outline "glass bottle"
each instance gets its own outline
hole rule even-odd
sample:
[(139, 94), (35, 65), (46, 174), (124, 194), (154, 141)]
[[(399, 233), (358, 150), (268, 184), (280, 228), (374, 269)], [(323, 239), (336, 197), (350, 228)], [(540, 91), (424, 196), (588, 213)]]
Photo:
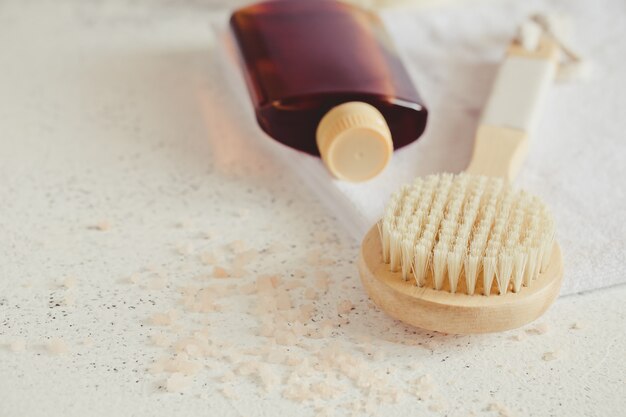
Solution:
[(259, 126), (270, 136), (288, 146), (313, 155), (320, 155), (332, 173), (339, 178), (357, 181), (372, 178), (385, 167), (393, 151), (416, 140), (425, 130), (427, 112), (408, 74), (381, 21), (375, 14), (359, 7), (333, 0), (274, 0), (247, 6), (233, 13), (230, 23)]

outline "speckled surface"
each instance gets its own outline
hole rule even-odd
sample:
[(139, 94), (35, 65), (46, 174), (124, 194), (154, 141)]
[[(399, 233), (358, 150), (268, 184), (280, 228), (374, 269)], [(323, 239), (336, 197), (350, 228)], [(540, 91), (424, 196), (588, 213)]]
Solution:
[[(340, 320), (326, 338), (299, 337), (297, 346), (274, 346), (300, 358), (314, 358), (315, 352), (331, 343), (359, 359), (391, 386), (403, 390), (413, 380), (427, 375), (432, 381), (426, 393), (407, 393), (396, 402), (369, 405), (375, 415), (408, 415), (619, 416), (626, 409), (625, 286), (561, 298), (538, 323), (500, 335), (452, 336), (414, 330), (390, 319), (370, 305), (359, 283), (354, 261), (358, 247), (319, 203), (288, 173), (247, 140), (212, 128), (217, 118), (236, 115), (236, 108), (224, 98), (228, 91), (214, 83), (210, 30), (207, 24), (212, 9), (203, 4), (159, 2), (145, 6), (113, 2), (65, 2), (47, 3), (10, 1), (0, 3), (0, 259), (0, 416), (149, 416), (190, 415), (255, 416), (328, 414), (325, 403), (344, 416), (343, 403), (366, 399), (368, 391), (339, 376), (340, 393), (334, 399), (303, 405), (284, 399), (282, 383), (266, 393), (252, 376), (238, 376), (225, 384), (221, 378), (237, 365), (231, 356), (275, 345), (272, 338), (258, 336), (257, 297), (243, 290), (261, 274), (279, 274), (283, 283), (296, 280), (313, 287), (320, 272), (329, 272), (330, 286), (315, 302), (315, 314), (305, 327), (314, 330), (325, 320)], [(168, 373), (149, 371), (156, 359), (174, 354), (173, 347), (153, 345), (149, 337), (158, 333), (173, 342), (201, 329), (221, 354), (193, 359), (201, 367), (181, 393), (166, 392)], [(234, 256), (229, 244), (239, 240), (260, 253), (239, 278), (213, 279), (213, 267), (200, 261), (208, 250), (227, 268)], [(214, 300), (220, 311), (190, 312), (180, 304), (184, 287), (225, 287), (235, 285)], [(171, 309), (180, 310), (179, 318), (170, 326), (154, 326), (149, 318)], [(45, 345), (53, 338), (63, 339), (69, 351), (54, 356)], [(337, 318), (337, 301), (350, 299), (355, 309)], [(284, 364), (270, 364), (284, 382), (291, 370)], [(226, 384), (235, 390), (239, 399), (227, 399), (219, 392)], [(294, 305), (303, 302), (301, 288), (290, 291)], [(76, 285), (62, 285), (67, 276), (76, 278)]]

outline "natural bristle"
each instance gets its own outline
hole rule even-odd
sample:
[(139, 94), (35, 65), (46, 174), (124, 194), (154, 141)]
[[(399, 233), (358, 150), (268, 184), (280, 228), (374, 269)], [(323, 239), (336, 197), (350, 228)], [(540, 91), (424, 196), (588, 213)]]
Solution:
[(498, 178), (466, 174), (439, 174), (416, 179), (412, 184), (404, 186), (393, 195), (379, 224), (384, 263), (388, 263), (391, 271), (400, 272), (405, 281), (412, 276), (418, 286), (427, 286), (436, 289), (470, 294), (481, 293), (488, 295), (492, 293), (504, 294), (508, 291), (518, 292), (522, 286), (529, 286), (548, 265), (554, 241), (554, 223), (550, 212), (540, 199), (523, 191), (513, 190)]

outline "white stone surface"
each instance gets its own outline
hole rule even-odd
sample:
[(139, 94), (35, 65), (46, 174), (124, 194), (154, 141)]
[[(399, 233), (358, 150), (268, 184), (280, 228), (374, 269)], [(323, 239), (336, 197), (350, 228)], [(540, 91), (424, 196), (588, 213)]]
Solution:
[[(211, 415), (230, 416), (319, 415), (327, 406), (344, 416), (343, 403), (366, 400), (368, 394), (340, 373), (338, 398), (303, 405), (281, 397), (291, 366), (271, 363), (267, 366), (283, 380), (267, 393), (253, 376), (237, 375), (226, 384), (221, 380), (245, 358), (266, 363), (269, 358), (252, 355), (266, 348), (314, 361), (315, 351), (332, 344), (361, 361), (375, 376), (389, 379), (385, 386), (405, 391), (414, 379), (430, 375), (432, 389), (420, 388), (421, 399), (409, 393), (394, 404), (372, 402), (373, 415), (526, 416), (619, 416), (626, 407), (625, 286), (559, 299), (539, 322), (518, 330), (495, 335), (455, 336), (428, 333), (399, 324), (371, 306), (360, 285), (354, 263), (358, 248), (342, 227), (292, 176), (245, 137), (230, 135), (217, 120), (239, 117), (237, 107), (225, 99), (229, 91), (210, 77), (216, 72), (208, 24), (213, 8), (194, 2), (23, 2), (16, 0), (0, 3), (0, 313), (0, 416), (136, 416)], [(318, 290), (313, 319), (304, 323), (305, 331), (316, 333), (325, 319), (338, 320), (337, 303), (348, 299), (354, 306), (346, 321), (323, 338), (298, 337), (298, 346), (277, 346), (273, 337), (257, 336), (261, 315), (254, 312), (260, 297), (245, 290), (261, 274), (280, 274), (283, 286), (297, 281)], [(189, 359), (200, 369), (190, 378), (149, 370), (159, 358), (174, 355), (169, 343), (190, 336), (193, 331), (207, 331), (211, 354)], [(230, 268), (238, 240), (261, 252), (240, 277), (213, 278), (213, 267), (200, 261), (209, 250), (223, 267)], [(236, 285), (214, 299), (221, 311), (192, 312), (180, 302), (185, 287), (218, 289)], [(150, 318), (175, 308), (179, 312), (171, 326), (154, 326)], [(306, 303), (302, 287), (287, 292), (294, 306)], [(315, 277), (324, 271), (330, 275), (328, 292), (320, 290)], [(325, 377), (326, 372), (314, 370), (307, 382)], [(229, 386), (238, 399), (221, 394)], [(167, 387), (183, 387), (180, 393), (165, 392)], [(150, 341), (152, 335), (162, 335), (163, 343)]]

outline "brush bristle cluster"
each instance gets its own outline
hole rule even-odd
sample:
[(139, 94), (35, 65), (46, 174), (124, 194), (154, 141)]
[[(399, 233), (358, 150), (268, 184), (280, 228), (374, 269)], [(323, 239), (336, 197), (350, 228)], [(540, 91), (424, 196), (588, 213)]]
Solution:
[(391, 197), (379, 226), (384, 263), (388, 263), (391, 271), (400, 272), (405, 281), (413, 277), (418, 286), (455, 292), (492, 294), (492, 288), (499, 294), (520, 291), (522, 286), (529, 286), (549, 264), (554, 243), (554, 222), (548, 209), (539, 198), (520, 190), (514, 190), (498, 178), (467, 174), (439, 174), (416, 179), (413, 183), (404, 186)]

